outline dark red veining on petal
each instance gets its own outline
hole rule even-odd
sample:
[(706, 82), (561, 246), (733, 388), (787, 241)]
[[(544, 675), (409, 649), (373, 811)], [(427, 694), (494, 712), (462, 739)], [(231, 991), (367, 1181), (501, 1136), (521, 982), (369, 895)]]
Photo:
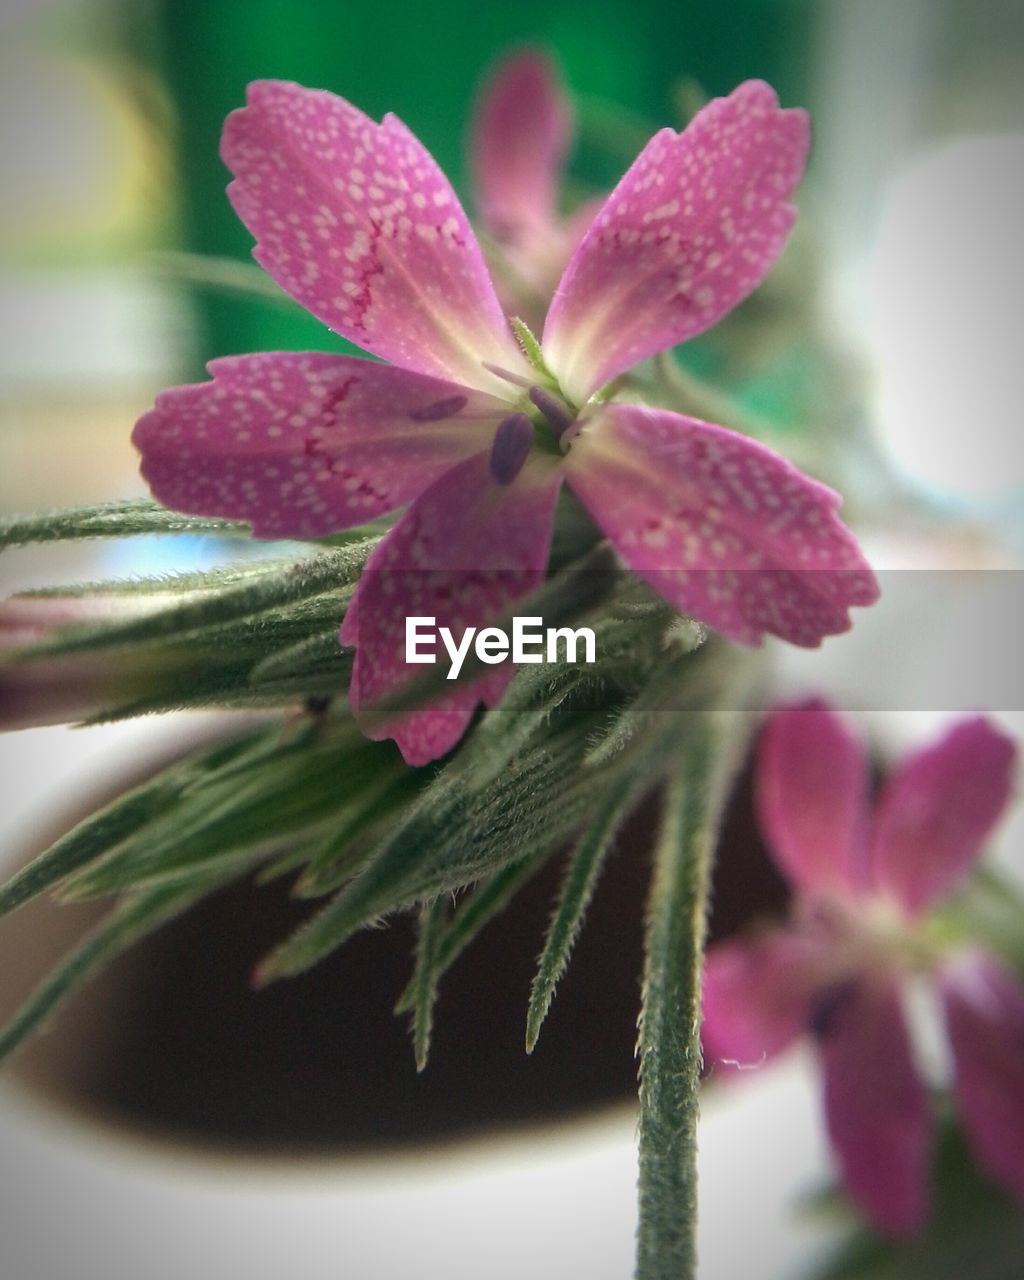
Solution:
[(354, 296), (352, 323), (364, 336), (368, 331), (365, 322), (366, 315), (372, 302), (372, 289), (371, 282), (374, 277), (383, 273), (384, 267), (380, 255), (380, 241), (382, 234), (382, 226), (380, 222), (370, 218), (370, 241), (367, 256), (367, 265), (360, 270), (358, 283), (360, 291)]

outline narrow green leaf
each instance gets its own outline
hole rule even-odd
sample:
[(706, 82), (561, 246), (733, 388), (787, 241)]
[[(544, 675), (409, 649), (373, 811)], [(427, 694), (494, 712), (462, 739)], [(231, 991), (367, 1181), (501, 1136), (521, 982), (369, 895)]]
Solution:
[[(124, 688), (108, 695), (111, 701), (87, 718), (86, 724), (105, 723), (146, 714), (205, 707), (257, 709), (275, 707), (313, 697), (342, 695), (348, 685), (355, 653), (334, 642), (317, 657), (310, 651), (303, 666), (297, 662), (291, 672), (259, 674), (256, 670), (263, 658), (295, 643), (296, 639), (321, 630), (326, 621), (334, 632), (342, 607), (336, 594), (327, 594), (299, 602), (284, 610), (276, 610), (212, 627), (206, 631), (137, 647), (117, 646), (110, 661), (124, 661), (125, 669), (138, 674), (134, 687), (126, 678)], [(41, 658), (21, 659), (30, 663), (63, 662), (60, 654)], [(54, 679), (60, 674), (59, 664), (54, 666)]]
[[(543, 856), (521, 859), (492, 875), (471, 892), (441, 934), (435, 954), (433, 979), (436, 987), (443, 975), (491, 919), (505, 909), (515, 895), (547, 860)], [(395, 1013), (407, 1012), (412, 1009), (415, 996), (414, 984), (410, 982), (396, 1003)]]
[(554, 708), (552, 704), (543, 703), (523, 711), (517, 710), (503, 715), (501, 707), (485, 715), (473, 739), (472, 748), (461, 758), (476, 787), (494, 779), (513, 763), (514, 758), (536, 744), (548, 725)]
[(179, 789), (173, 777), (162, 775), (153, 781), (129, 793), (68, 833), (9, 880), (0, 890), (0, 915), (10, 912), (58, 883), (63, 879), (98, 858), (172, 805)]
[[(220, 786), (236, 777), (243, 777), (257, 767), (272, 760), (290, 757), (322, 744), (325, 736), (325, 725), (318, 717), (310, 716), (295, 722), (269, 722), (245, 737), (232, 739), (210, 754), (200, 758), (192, 768), (182, 790), (182, 795), (186, 796), (210, 786)], [(338, 732), (338, 725), (331, 723), (330, 732), (335, 734), (340, 745), (345, 742), (356, 745), (362, 741), (353, 727), (350, 733)]]
[(606, 724), (590, 741), (585, 759), (588, 764), (595, 766), (605, 764), (624, 751), (653, 716), (663, 716), (669, 707), (674, 713), (688, 707), (703, 705), (707, 697), (706, 683), (697, 678), (701, 668), (696, 662), (686, 671), (689, 678), (685, 686), (680, 678), (681, 672), (680, 654), (671, 651), (659, 657), (646, 674), (646, 678), (635, 694), (622, 704), (612, 709)]
[(581, 756), (602, 709), (571, 707), (563, 710), (537, 743), (500, 776), (479, 783), (465, 755), (457, 755), (429, 785), (406, 819), (393, 827), (366, 860), (365, 869), (264, 961), (259, 972), (264, 981), (303, 972), (343, 943), (350, 934), (387, 913), (441, 893), (459, 890), (496, 872), (511, 862), (543, 856), (558, 847), (592, 813), (594, 797), (625, 769), (654, 785), (665, 766), (664, 740), (674, 725), (671, 717), (652, 718), (629, 752), (622, 752), (608, 768), (587, 770)]
[(89, 538), (122, 537), (143, 534), (187, 534), (210, 533), (230, 536), (249, 537), (248, 524), (209, 517), (186, 516), (170, 511), (151, 500), (137, 499), (48, 512), (0, 520), (0, 546), (12, 546), (43, 542)]
[(42, 599), (56, 597), (173, 595), (215, 590), (245, 582), (262, 575), (282, 572), (297, 563), (295, 557), (279, 557), (261, 561), (241, 561), (208, 569), (176, 573), (163, 573), (155, 576), (119, 579), (108, 579), (36, 588), (17, 593), (11, 599)]
[(271, 653), (256, 664), (250, 673), (250, 681), (256, 685), (280, 678), (295, 677), (322, 667), (324, 663), (332, 664), (341, 657), (342, 652), (338, 638), (338, 628), (336, 624), (329, 630), (308, 635), (297, 641)]
[(297, 666), (292, 672), (275, 675), (265, 674), (259, 678), (250, 673), (247, 683), (252, 694), (281, 704), (297, 697), (309, 698), (325, 696), (343, 699), (348, 688), (354, 662), (354, 651), (342, 650), (336, 646), (334, 652), (315, 659), (310, 655), (305, 667)]
[[(553, 721), (569, 711), (575, 700), (582, 701), (584, 694), (596, 690), (598, 683), (588, 669), (561, 666), (555, 678), (545, 682), (544, 696), (531, 703), (512, 696), (507, 706), (504, 702), (484, 715), (473, 737), (471, 747), (455, 758), (450, 767), (453, 776), (463, 775), (467, 784), (478, 792), (534, 752), (542, 750)], [(526, 668), (527, 672), (533, 673), (537, 668)]]
[(433, 1011), (437, 995), (436, 960), (438, 942), (447, 917), (448, 905), (445, 895), (439, 895), (420, 909), (415, 965), (413, 977), (412, 1021), (415, 1059), (417, 1072), (421, 1072), (427, 1064), (433, 1021)]
[(596, 766), (606, 763), (628, 747), (643, 724), (643, 713), (628, 705), (614, 713), (605, 729), (594, 740), (587, 754), (587, 763)]
[(299, 871), (307, 862), (310, 855), (310, 844), (303, 843), (289, 848), (279, 856), (273, 857), (259, 869), (254, 878), (254, 883), (259, 886), (267, 885), (277, 879)]
[(221, 878), (211, 878), (186, 886), (164, 887), (124, 901), (95, 931), (90, 934), (52, 971), (0, 1032), (0, 1063), (16, 1050), (30, 1034), (39, 1028), (77, 988), (123, 951), (173, 917), (179, 914), (219, 885)]
[(640, 1074), (638, 1280), (691, 1280), (695, 1275), (697, 1089), (700, 1065), (700, 979), (711, 859), (716, 832), (737, 752), (726, 741), (722, 716), (711, 713), (691, 718), (680, 767), (667, 786), (647, 913), (645, 973), (637, 1050)]
[(325, 547), (341, 547), (370, 538), (379, 540), (389, 532), (398, 518), (396, 513), (367, 522), (363, 525), (339, 531), (314, 540), (319, 545)]
[(84, 723), (88, 725), (103, 724), (145, 715), (204, 708), (231, 710), (267, 710), (300, 702), (311, 697), (330, 697), (343, 693), (348, 684), (353, 660), (351, 653), (339, 653), (331, 668), (254, 685), (250, 682), (248, 664), (236, 664), (225, 668), (214, 664), (197, 663), (195, 667), (178, 673), (161, 688), (149, 696), (111, 707), (89, 717)]
[(33, 656), (111, 647), (170, 638), (178, 639), (185, 634), (293, 604), (350, 586), (357, 578), (376, 541), (368, 539), (350, 546), (323, 551), (315, 557), (292, 564), (280, 572), (268, 574), (218, 590), (124, 622), (66, 631), (58, 638), (25, 651)]
[(158, 882), (167, 876), (201, 868), (229, 853), (264, 850), (318, 826), (346, 804), (350, 792), (357, 792), (365, 780), (374, 774), (384, 747), (364, 742), (354, 749), (331, 742), (299, 752), (284, 752), (257, 764), (245, 774), (233, 772), (220, 784), (214, 778), (201, 790), (184, 797), (182, 802), (120, 843), (105, 856), (71, 877), (61, 891), (69, 899), (102, 896)]
[(402, 820), (409, 806), (422, 789), (422, 780), (416, 772), (392, 762), (382, 764), (374, 776), (359, 788), (325, 840), (311, 852), (308, 866), (295, 887), (296, 896), (319, 897), (333, 891), (359, 872), (375, 853), (375, 845), (366, 836), (385, 822), (392, 828)]
[[(647, 665), (645, 642), (650, 643), (649, 631), (632, 623), (602, 620), (594, 623), (598, 661), (594, 666), (561, 664), (552, 668), (544, 664), (525, 666), (518, 670), (499, 705), (484, 715), (473, 736), (472, 745), (458, 760), (472, 773), (474, 785), (481, 786), (504, 770), (513, 758), (537, 742), (554, 715), (574, 699), (581, 699), (592, 693), (604, 702), (612, 697), (610, 685), (641, 679)], [(656, 653), (660, 655), (660, 646), (655, 635)]]
[(579, 734), (566, 731), (535, 753), (516, 775), (498, 780), (479, 795), (467, 794), (460, 774), (453, 772), (454, 784), (443, 773), (426, 792), (407, 820), (391, 832), (363, 872), (266, 959), (259, 970), (263, 981), (305, 971), (343, 943), (356, 930), (385, 913), (439, 893), (458, 889), (537, 849), (556, 846), (581, 819), (592, 802), (591, 779), (577, 774)]
[(189, 779), (202, 777), (205, 772), (230, 760), (266, 734), (264, 729), (198, 754), (186, 761), (175, 763), (141, 786), (123, 795), (75, 827), (8, 881), (0, 890), (0, 915), (5, 914), (51, 888), (100, 858), (171, 808)]
[(535, 1048), (541, 1027), (552, 1001), (556, 986), (567, 966), (606, 856), (622, 823), (630, 810), (636, 788), (634, 776), (630, 772), (608, 787), (593, 818), (572, 852), (558, 902), (552, 917), (544, 948), (532, 986), (527, 1018), (526, 1047), (528, 1054)]

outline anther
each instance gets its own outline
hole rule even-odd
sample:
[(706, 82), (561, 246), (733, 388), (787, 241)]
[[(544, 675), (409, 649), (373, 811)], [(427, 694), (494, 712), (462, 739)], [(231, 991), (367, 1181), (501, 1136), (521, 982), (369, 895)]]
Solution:
[(836, 982), (825, 989), (813, 1004), (810, 1012), (809, 1029), (816, 1039), (824, 1040), (834, 1031), (837, 1019), (842, 1016), (844, 1009), (856, 993), (856, 984), (850, 980)]
[(504, 419), (499, 425), (495, 434), (489, 461), (489, 469), (494, 480), (501, 485), (509, 485), (520, 472), (527, 458), (533, 439), (534, 425), (525, 414), (517, 413)]
[(576, 418), (564, 401), (547, 389), (534, 385), (529, 388), (529, 398), (540, 411), (559, 437), (575, 423)]
[(461, 395), (455, 395), (427, 405), (409, 410), (408, 416), (411, 420), (419, 422), (435, 422), (456, 415), (468, 404), (468, 397)]

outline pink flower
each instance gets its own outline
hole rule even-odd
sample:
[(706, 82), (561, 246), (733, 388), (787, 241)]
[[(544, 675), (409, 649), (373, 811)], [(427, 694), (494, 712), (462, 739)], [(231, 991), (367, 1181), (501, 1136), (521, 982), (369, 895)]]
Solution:
[(554, 65), (542, 51), (526, 50), (502, 60), (485, 82), (472, 120), (471, 159), (474, 194), (482, 229), (492, 243), (496, 285), (504, 305), (532, 323), (532, 310), (540, 305), (539, 321), (571, 254), (604, 201), (590, 200), (568, 217), (562, 217), (558, 208), (559, 188), (574, 126), (572, 109)]
[(915, 1233), (927, 1216), (932, 1121), (927, 1090), (916, 1068), (901, 1000), (907, 979), (924, 974), (933, 980), (941, 996), (954, 1065), (954, 1092), (960, 1118), (980, 1165), (1024, 1200), (1024, 987), (989, 955), (975, 949), (948, 949), (929, 927), (928, 910), (960, 886), (1011, 798), (1017, 753), (1014, 743), (980, 717), (961, 721), (936, 742), (914, 753), (891, 774), (872, 813), (869, 803), (869, 765), (862, 746), (833, 711), (814, 701), (774, 713), (762, 734), (757, 765), (757, 799), (760, 825), (777, 863), (796, 891), (791, 920), (751, 938), (710, 948), (705, 972), (703, 1041), (709, 1062), (757, 1065), (808, 1031), (816, 1042), (823, 1073), (827, 1127), (849, 1195), (879, 1228), (895, 1237)]
[(65, 629), (130, 620), (181, 601), (181, 594), (155, 592), (138, 595), (16, 595), (0, 601), (0, 732), (81, 720), (128, 705), (187, 675), (196, 660), (188, 655), (154, 647), (120, 652), (113, 660), (109, 653), (54, 653), (25, 658), (24, 649), (59, 638)]
[[(544, 326), (544, 370), (527, 361), (499, 304), (474, 235), (450, 185), (417, 139), (392, 115), (378, 125), (338, 96), (285, 83), (257, 82), (225, 126), (221, 154), (235, 175), (228, 196), (258, 241), (254, 255), (282, 287), (329, 326), (390, 364), (337, 355), (271, 352), (214, 361), (212, 382), (165, 391), (133, 433), (151, 489), (170, 508), (247, 519), (260, 537), (318, 537), (410, 505), (369, 560), (340, 636), (358, 648), (350, 696), (355, 714), (422, 670), (404, 663), (405, 617), (432, 616), (457, 634), (498, 616), (544, 577), (558, 491), (566, 481), (628, 564), (674, 605), (743, 644), (757, 644), (767, 632), (808, 647), (850, 626), (848, 608), (874, 602), (878, 588), (852, 537), (835, 515), (841, 499), (753, 440), (679, 414), (609, 401), (596, 394), (631, 365), (706, 329), (751, 292), (774, 263), (795, 217), (789, 197), (802, 174), (809, 139), (805, 112), (780, 109), (770, 87), (753, 81), (707, 106), (682, 134), (666, 128), (654, 136), (608, 199), (563, 273)], [(495, 705), (513, 673), (507, 663), (426, 711), (404, 716), (373, 732), (395, 737), (410, 764), (434, 760), (457, 742), (479, 702)]]

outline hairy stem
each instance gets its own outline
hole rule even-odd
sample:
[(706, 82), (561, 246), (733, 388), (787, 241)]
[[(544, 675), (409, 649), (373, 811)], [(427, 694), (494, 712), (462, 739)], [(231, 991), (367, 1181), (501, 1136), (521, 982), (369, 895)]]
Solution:
[(638, 1280), (688, 1280), (696, 1275), (695, 1235), (697, 1216), (696, 1133), (701, 1056), (699, 1039), (701, 971), (711, 860), (717, 828), (737, 752), (739, 734), (730, 731), (740, 717), (718, 713), (696, 713), (689, 728), (681, 762), (668, 783), (647, 914), (645, 974), (637, 1051), (640, 1074)]

